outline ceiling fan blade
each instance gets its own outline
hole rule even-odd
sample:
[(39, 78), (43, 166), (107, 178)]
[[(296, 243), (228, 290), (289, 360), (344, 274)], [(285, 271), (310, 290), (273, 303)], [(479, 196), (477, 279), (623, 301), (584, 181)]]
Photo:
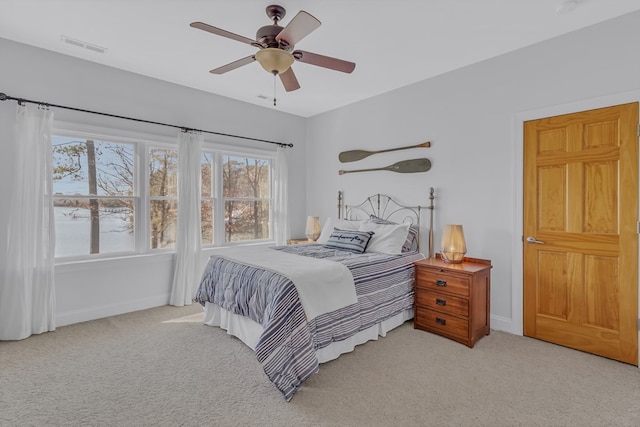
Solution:
[(288, 70), (280, 74), (280, 78), (283, 85), (286, 91), (288, 92), (296, 90), (300, 88), (300, 86), (291, 66)]
[(310, 64), (346, 73), (350, 73), (354, 70), (356, 65), (355, 63), (343, 60), (314, 53), (298, 50), (297, 50), (292, 53), (295, 59), (301, 62)]
[(255, 46), (262, 46), (254, 40), (234, 33), (209, 25), (201, 22), (193, 22), (189, 25), (192, 27), (231, 39), (245, 43)]
[(292, 46), (296, 44), (305, 37), (320, 26), (321, 22), (310, 14), (301, 10), (280, 32), (276, 37), (276, 40), (287, 46)]
[(210, 73), (217, 74), (222, 74), (253, 62), (256, 56), (252, 55), (235, 61), (217, 68), (209, 71)]

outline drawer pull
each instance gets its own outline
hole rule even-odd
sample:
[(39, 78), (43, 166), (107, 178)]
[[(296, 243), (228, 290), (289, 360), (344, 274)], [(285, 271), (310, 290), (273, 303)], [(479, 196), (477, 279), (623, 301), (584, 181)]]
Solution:
[(435, 301), (437, 305), (442, 306), (446, 306), (446, 300), (438, 298), (437, 297)]
[(441, 319), (443, 318), (436, 317), (435, 319), (436, 323), (440, 324), (441, 325), (446, 325), (446, 319)]
[(438, 279), (437, 281), (436, 279), (436, 285), (440, 287), (446, 287), (447, 283), (445, 280)]

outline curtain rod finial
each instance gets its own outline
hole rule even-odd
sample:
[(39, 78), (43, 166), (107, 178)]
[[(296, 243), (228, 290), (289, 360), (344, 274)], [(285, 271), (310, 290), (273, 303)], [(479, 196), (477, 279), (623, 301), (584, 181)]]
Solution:
[(0, 93), (0, 101), (4, 101), (8, 99), (9, 97), (4, 93)]

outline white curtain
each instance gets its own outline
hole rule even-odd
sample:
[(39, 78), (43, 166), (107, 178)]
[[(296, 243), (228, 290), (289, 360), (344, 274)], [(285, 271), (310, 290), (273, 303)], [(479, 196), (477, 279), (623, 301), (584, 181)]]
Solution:
[(275, 165), (274, 188), (273, 234), (276, 245), (285, 245), (290, 236), (288, 216), (288, 158), (289, 149), (285, 147), (278, 147)]
[(54, 258), (55, 254), (54, 215), (52, 193), (52, 151), (51, 138), (53, 111), (18, 104), (15, 123), (14, 170), (10, 196), (6, 202), (10, 203), (7, 227), (7, 243), (0, 253), (6, 263), (0, 290), (0, 340), (20, 340), (32, 335), (55, 330)]
[(191, 305), (201, 273), (200, 269), (201, 243), (201, 158), (203, 139), (202, 134), (187, 132), (181, 132), (178, 137), (179, 150), (178, 155), (178, 213), (176, 239), (176, 255), (173, 282), (170, 300), (170, 304), (176, 306)]

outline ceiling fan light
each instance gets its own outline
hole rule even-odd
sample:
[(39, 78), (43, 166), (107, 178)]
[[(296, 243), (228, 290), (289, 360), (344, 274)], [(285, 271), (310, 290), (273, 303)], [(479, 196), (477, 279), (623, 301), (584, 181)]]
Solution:
[(275, 74), (281, 74), (288, 70), (295, 60), (292, 54), (279, 48), (264, 48), (255, 53), (255, 58), (267, 72)]

